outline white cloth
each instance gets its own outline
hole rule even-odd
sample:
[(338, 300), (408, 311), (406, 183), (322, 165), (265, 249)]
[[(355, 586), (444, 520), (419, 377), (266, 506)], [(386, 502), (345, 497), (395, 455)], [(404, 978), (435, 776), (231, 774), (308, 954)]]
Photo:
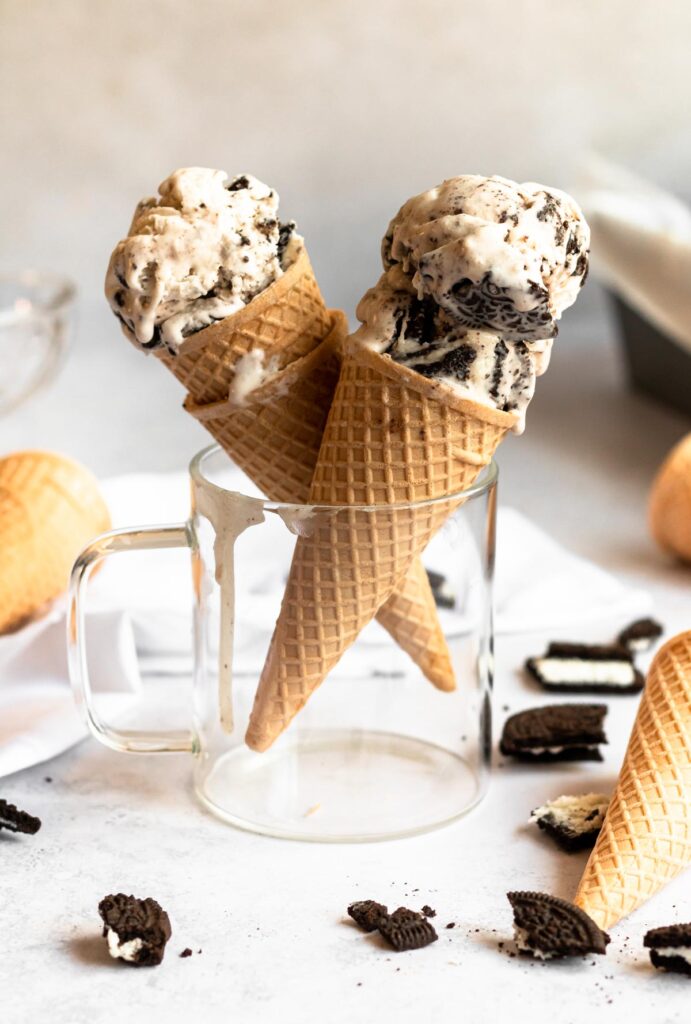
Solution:
[(611, 288), (622, 295), (628, 303), (682, 346), (691, 351), (691, 290), (688, 285), (691, 275), (691, 210), (674, 196), (624, 170), (597, 157), (590, 157), (584, 169), (578, 196), (591, 227), (592, 237), (593, 269)]
[[(86, 629), (90, 674), (104, 720), (111, 721), (134, 704), (140, 684), (138, 660), (144, 673), (190, 674), (191, 668), (191, 624), (192, 596), (189, 554), (182, 549), (122, 554), (112, 557), (90, 586)], [(594, 621), (613, 632), (650, 609), (648, 595), (628, 587), (590, 562), (568, 552), (515, 510), (504, 508), (499, 511), (495, 589), (496, 631), (503, 634), (549, 630), (564, 639), (579, 639), (578, 629)], [(64, 612), (56, 607), (50, 617), (0, 641), (0, 777), (56, 755), (87, 734), (69, 691), (64, 641)], [(272, 628), (274, 611), (284, 586), (283, 567), (287, 564), (276, 544), (291, 542), (286, 530), (277, 530), (269, 546), (262, 528), (249, 532), (235, 571), (240, 579), (245, 565), (253, 580), (253, 594), (243, 596), (243, 607), (237, 610), (234, 672), (242, 674), (260, 670)], [(105, 481), (103, 488), (116, 527), (182, 522), (189, 510), (189, 483), (185, 474), (159, 475), (138, 474)], [(256, 493), (239, 470), (229, 485), (246, 493)], [(430, 567), (435, 569), (435, 551), (434, 540), (428, 550)]]

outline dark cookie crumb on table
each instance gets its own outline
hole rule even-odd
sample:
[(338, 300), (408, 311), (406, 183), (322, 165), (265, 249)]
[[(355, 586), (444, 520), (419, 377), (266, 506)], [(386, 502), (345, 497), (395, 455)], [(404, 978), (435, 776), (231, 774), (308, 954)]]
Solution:
[(37, 833), (40, 829), (42, 824), (40, 819), (25, 812), (20, 810), (14, 805), (1, 798), (0, 799), (0, 830), (4, 829), (11, 832), (32, 835)]

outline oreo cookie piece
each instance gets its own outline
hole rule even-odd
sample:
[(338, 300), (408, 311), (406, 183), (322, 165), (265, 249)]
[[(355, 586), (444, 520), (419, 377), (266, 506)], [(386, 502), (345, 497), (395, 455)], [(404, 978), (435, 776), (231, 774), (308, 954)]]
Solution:
[(691, 976), (691, 923), (687, 923), (656, 928), (647, 932), (644, 938), (644, 946), (650, 950), (650, 958), (653, 965), (657, 968)]
[(435, 602), (438, 607), (449, 609), (453, 609), (456, 605), (456, 597), (453, 591), (449, 585), (446, 577), (442, 573), (427, 569), (426, 572)]
[(373, 900), (357, 901), (347, 907), (347, 914), (354, 920), (356, 924), (366, 932), (372, 932), (378, 929), (381, 920), (389, 916), (387, 907)]
[(172, 933), (169, 917), (154, 899), (148, 898), (141, 900), (121, 893), (107, 896), (99, 904), (99, 913), (104, 923), (103, 935), (107, 940), (110, 955), (134, 966), (152, 966), (160, 964), (163, 959), (166, 945)]
[(397, 951), (407, 951), (422, 948), (437, 940), (438, 936), (433, 926), (423, 915), (404, 907), (400, 907), (390, 915), (381, 919), (378, 928), (381, 935), (392, 948)]
[(624, 647), (633, 654), (640, 653), (648, 650), (663, 633), (663, 627), (657, 622), (650, 618), (643, 618), (631, 623), (626, 629), (622, 630), (617, 639), (618, 644)]
[(527, 710), (513, 715), (505, 722), (500, 743), (500, 753), (525, 761), (542, 762), (585, 760), (602, 761), (600, 745), (608, 742), (602, 724), (607, 712), (606, 704), (556, 704)]
[(644, 676), (635, 668), (632, 652), (619, 645), (594, 645), (560, 642), (549, 643), (547, 651), (543, 656), (527, 659), (525, 666), (530, 675), (546, 690), (562, 692), (626, 694), (639, 692), (645, 685)]
[(557, 958), (583, 956), (589, 954), (605, 954), (609, 938), (585, 912), (564, 900), (540, 892), (507, 892), (507, 897), (512, 907), (514, 916), (514, 937), (518, 951), (543, 960)]
[(593, 846), (602, 826), (609, 803), (609, 798), (601, 794), (590, 793), (578, 796), (561, 796), (532, 811), (530, 821), (536, 823), (540, 829), (544, 831), (565, 851), (573, 852), (585, 849)]
[(20, 810), (13, 804), (8, 803), (6, 800), (0, 798), (0, 830), (4, 829), (16, 833), (20, 833), (33, 835), (38, 832), (42, 824), (40, 819)]

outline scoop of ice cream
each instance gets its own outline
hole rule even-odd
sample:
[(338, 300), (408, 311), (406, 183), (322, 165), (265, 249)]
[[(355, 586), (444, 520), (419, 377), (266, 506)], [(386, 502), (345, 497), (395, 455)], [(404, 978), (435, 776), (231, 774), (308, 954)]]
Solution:
[(466, 328), (429, 297), (418, 298), (415, 293), (392, 285), (389, 275), (384, 274), (376, 286), (368, 291), (358, 305), (357, 314), (363, 325), (355, 335), (358, 342), (385, 354), (425, 376), (441, 380), (465, 398), (514, 414), (516, 418), (515, 431), (520, 433), (524, 427), (526, 409), (534, 393), (536, 377), (547, 368), (552, 341), (536, 343), (508, 342), (494, 333)]
[(127, 237), (117, 244), (110, 259), (105, 286), (106, 296), (127, 337), (140, 347), (150, 349), (164, 345), (175, 352), (185, 337), (237, 311), (279, 277), (294, 260), (302, 243), (293, 223), (280, 224), (278, 217), (279, 197), (275, 191), (248, 174), (229, 179), (223, 171), (204, 168), (187, 168), (176, 171), (159, 186), (159, 196), (139, 202)]
[(382, 245), (382, 260), (395, 285), (404, 277), (410, 281), (419, 298), (430, 297), (460, 324), (497, 334), (507, 341), (534, 341), (555, 337), (561, 312), (574, 302), (587, 275), (590, 231), (576, 202), (563, 192), (533, 183), (520, 184), (501, 177), (466, 175), (447, 180), (439, 186), (410, 199), (391, 222)]

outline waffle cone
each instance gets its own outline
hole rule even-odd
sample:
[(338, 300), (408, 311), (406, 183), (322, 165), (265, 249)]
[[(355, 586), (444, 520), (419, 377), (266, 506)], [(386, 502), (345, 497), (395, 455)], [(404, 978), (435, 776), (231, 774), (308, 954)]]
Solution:
[(40, 613), (47, 604), (67, 589), (70, 570), (77, 555), (93, 536), (109, 528), (110, 518), (95, 479), (84, 467), (59, 455), (41, 451), (24, 451), (0, 459), (0, 633), (13, 631)]
[(674, 638), (662, 647), (652, 664), (616, 788), (602, 829), (579, 884), (575, 901), (603, 929), (609, 928), (638, 907), (691, 863), (691, 634), (691, 630)]
[(261, 350), (272, 359), (275, 370), (279, 371), (311, 351), (325, 338), (331, 328), (331, 317), (324, 302), (307, 253), (303, 247), (293, 264), (274, 282), (238, 312), (198, 332), (183, 342), (178, 353), (174, 355), (162, 348), (155, 350), (155, 354), (187, 389), (191, 402), (200, 405), (227, 399), (238, 360), (251, 351)]
[[(310, 493), (310, 502), (317, 505), (375, 506), (375, 511), (357, 508), (317, 516), (311, 535), (298, 538), (279, 618), (259, 685), (246, 737), (249, 747), (265, 751), (285, 728), (366, 625), (404, 579), (424, 547), (458, 503), (458, 499), (443, 499), (471, 485), (515, 418), (462, 399), (450, 389), (351, 341), (347, 344), (341, 373), (327, 422)], [(395, 506), (420, 500), (431, 503), (413, 508)]]
[[(347, 332), (347, 322), (343, 313), (333, 310), (333, 326), (327, 338), (308, 354), (299, 359), (251, 393), (246, 404), (240, 407), (227, 401), (198, 405), (187, 398), (184, 408), (203, 424), (235, 462), (272, 501), (307, 503), (325, 425), (339, 376), (341, 346)], [(433, 684), (442, 690), (452, 690), (455, 685), (450, 655), (438, 618), (434, 599), (424, 567), (417, 560), (399, 587), (379, 611), (378, 619), (403, 650), (410, 655)]]
[(664, 461), (655, 479), (651, 490), (649, 506), (649, 521), (652, 534), (660, 547), (691, 564), (691, 433), (675, 446)]

